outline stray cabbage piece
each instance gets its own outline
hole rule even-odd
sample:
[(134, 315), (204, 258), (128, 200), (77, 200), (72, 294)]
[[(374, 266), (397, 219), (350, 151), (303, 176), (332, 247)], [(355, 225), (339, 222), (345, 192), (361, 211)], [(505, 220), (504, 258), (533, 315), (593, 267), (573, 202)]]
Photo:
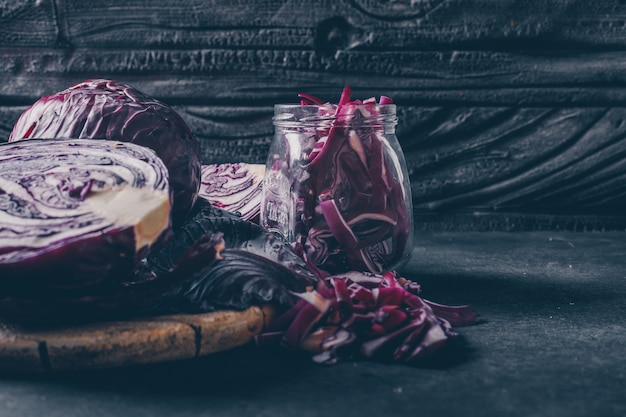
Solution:
[(151, 273), (157, 276), (171, 268), (171, 262), (176, 259), (183, 253), (198, 239), (207, 233), (223, 233), (225, 248), (221, 253), (221, 259), (196, 274), (194, 278), (186, 281), (166, 292), (151, 310), (160, 314), (190, 312), (195, 313), (209, 311), (219, 308), (245, 309), (253, 305), (273, 304), (278, 310), (291, 307), (297, 298), (293, 293), (304, 292), (307, 287), (316, 287), (319, 282), (317, 276), (307, 268), (307, 264), (292, 248), (289, 244), (276, 235), (265, 230), (257, 224), (245, 220), (233, 213), (217, 208), (201, 197), (188, 220), (183, 224), (175, 229), (174, 237), (162, 248), (153, 252), (148, 256), (146, 265)]
[(115, 282), (123, 279), (139, 260), (145, 257), (153, 247), (163, 243), (172, 233), (170, 211), (172, 197), (165, 165), (151, 149), (128, 143), (109, 141), (75, 140), (33, 140), (0, 144), (0, 296), (22, 296), (37, 292), (48, 295), (77, 293), (106, 282)]
[(124, 83), (105, 79), (95, 79), (82, 82), (60, 92), (40, 98), (22, 113), (15, 124), (9, 137), (9, 142), (33, 138), (56, 138), (103, 139), (133, 143), (153, 149), (168, 169), (170, 184), (174, 194), (172, 216), (174, 223), (180, 222), (191, 210), (196, 200), (200, 184), (201, 155), (199, 142), (180, 116), (169, 106), (151, 97)]

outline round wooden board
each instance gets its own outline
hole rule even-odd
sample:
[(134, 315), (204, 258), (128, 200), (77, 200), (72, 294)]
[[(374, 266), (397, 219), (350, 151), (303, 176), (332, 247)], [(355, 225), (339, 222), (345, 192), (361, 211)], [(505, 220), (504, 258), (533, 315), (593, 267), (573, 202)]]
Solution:
[(0, 324), (0, 372), (37, 372), (93, 369), (152, 363), (193, 358), (231, 349), (251, 342), (256, 335), (260, 333), (272, 318), (273, 310), (270, 306), (258, 307), (254, 306), (244, 311), (225, 310), (201, 314), (182, 314), (94, 324), (51, 330), (27, 330)]

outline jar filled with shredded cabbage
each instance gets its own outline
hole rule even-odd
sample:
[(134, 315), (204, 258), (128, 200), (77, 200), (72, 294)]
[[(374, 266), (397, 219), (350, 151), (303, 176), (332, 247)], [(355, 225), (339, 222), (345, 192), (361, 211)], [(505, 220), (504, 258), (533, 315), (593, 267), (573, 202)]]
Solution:
[(337, 104), (326, 103), (313, 96), (301, 94), (301, 104), (276, 104), (274, 115), (275, 136), (269, 152), (264, 179), (260, 223), (267, 229), (281, 235), (299, 249), (307, 261), (322, 270), (332, 274), (353, 270), (377, 273), (401, 267), (409, 258), (412, 247), (412, 204), (410, 184), (404, 156), (395, 133), (397, 121), (396, 106), (389, 97), (372, 98), (365, 100), (351, 100), (351, 91), (347, 86)]

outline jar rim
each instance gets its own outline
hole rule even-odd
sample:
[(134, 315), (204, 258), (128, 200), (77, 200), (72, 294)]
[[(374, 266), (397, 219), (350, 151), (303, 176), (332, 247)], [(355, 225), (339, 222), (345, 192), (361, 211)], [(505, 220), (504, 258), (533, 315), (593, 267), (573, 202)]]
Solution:
[[(377, 104), (373, 103), (357, 104), (350, 104), (349, 106), (352, 111), (347, 114), (337, 114), (336, 110), (342, 106), (335, 104), (328, 103), (321, 105), (309, 104), (305, 105), (297, 104), (275, 104), (274, 109), (274, 115), (272, 119), (275, 125), (287, 126), (308, 125), (331, 123), (348, 124), (359, 119), (361, 123), (376, 123), (393, 124), (397, 123), (396, 108), (396, 104)], [(358, 113), (358, 117), (353, 117)]]
[[(274, 107), (275, 112), (281, 109), (294, 109), (296, 108), (309, 110), (318, 109), (335, 109), (341, 106), (333, 103), (315, 104), (284, 103), (276, 103)], [(396, 110), (397, 106), (395, 103), (386, 104), (370, 103), (363, 103), (361, 104), (349, 104), (350, 107), (360, 108), (379, 109), (383, 109)]]

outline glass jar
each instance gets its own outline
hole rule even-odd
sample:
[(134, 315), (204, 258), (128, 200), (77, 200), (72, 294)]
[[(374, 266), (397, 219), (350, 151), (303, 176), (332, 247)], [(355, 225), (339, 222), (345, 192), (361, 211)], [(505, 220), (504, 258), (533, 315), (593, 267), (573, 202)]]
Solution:
[(308, 260), (321, 269), (332, 274), (355, 270), (378, 273), (399, 267), (407, 261), (412, 249), (412, 202), (409, 178), (403, 153), (395, 134), (396, 108), (394, 104), (307, 105), (285, 104), (275, 106), (274, 119), (275, 135), (269, 151), (264, 179), (260, 223), (265, 229), (278, 233), (301, 250)]

